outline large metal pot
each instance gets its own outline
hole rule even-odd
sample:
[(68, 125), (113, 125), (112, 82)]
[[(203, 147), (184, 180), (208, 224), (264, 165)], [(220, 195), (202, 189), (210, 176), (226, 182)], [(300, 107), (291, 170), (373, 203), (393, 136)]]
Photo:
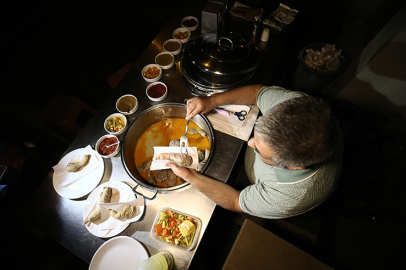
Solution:
[[(152, 186), (145, 181), (140, 175), (136, 167), (134, 156), (135, 151), (138, 141), (147, 128), (156, 123), (164, 119), (171, 118), (185, 118), (187, 110), (185, 104), (173, 103), (164, 103), (151, 107), (143, 112), (141, 114), (133, 123), (130, 127), (126, 135), (125, 135), (121, 153), (122, 162), (125, 169), (128, 174), (137, 184), (137, 185), (133, 190), (136, 192), (138, 185), (156, 193), (154, 196), (150, 197), (140, 194), (149, 199), (155, 198), (156, 194), (161, 191), (173, 191), (187, 186), (189, 183), (186, 182), (178, 186), (165, 188), (161, 187)], [(202, 115), (197, 115), (191, 120), (205, 131), (209, 140), (211, 149), (213, 149), (214, 143), (214, 135), (212, 127), (210, 123), (206, 117)], [(211, 159), (213, 151), (210, 151), (210, 155), (208, 161), (203, 167), (201, 172), (204, 172), (208, 165)]]
[(241, 85), (251, 78), (260, 63), (261, 59), (259, 50), (254, 43), (246, 41), (243, 36), (237, 33), (231, 32), (225, 36), (218, 39), (216, 34), (209, 34), (198, 37), (190, 44), (185, 53), (181, 62), (182, 73), (187, 80), (201, 90), (210, 89), (211, 92), (216, 91), (224, 91)]

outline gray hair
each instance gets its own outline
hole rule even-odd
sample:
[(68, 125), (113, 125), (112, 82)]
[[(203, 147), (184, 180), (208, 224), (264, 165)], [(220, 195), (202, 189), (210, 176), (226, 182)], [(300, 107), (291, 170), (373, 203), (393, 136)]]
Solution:
[(305, 96), (288, 100), (277, 105), (264, 115), (258, 118), (255, 126), (255, 130), (262, 141), (274, 151), (273, 160), (281, 167), (291, 166), (294, 167), (305, 167), (319, 163), (327, 159), (334, 151), (338, 140), (339, 132), (339, 126), (331, 108), (324, 100), (310, 96)]

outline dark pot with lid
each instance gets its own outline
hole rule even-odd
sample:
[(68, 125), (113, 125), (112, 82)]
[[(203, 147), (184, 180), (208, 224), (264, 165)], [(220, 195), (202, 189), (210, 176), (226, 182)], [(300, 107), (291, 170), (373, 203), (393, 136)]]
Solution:
[(218, 39), (216, 34), (209, 34), (198, 37), (191, 43), (183, 57), (181, 64), (183, 74), (192, 84), (196, 84), (202, 87), (211, 88), (210, 90), (214, 90), (218, 89), (227, 90), (242, 84), (251, 77), (260, 63), (261, 59), (259, 50), (254, 43), (246, 41), (243, 36), (237, 33), (232, 32)]

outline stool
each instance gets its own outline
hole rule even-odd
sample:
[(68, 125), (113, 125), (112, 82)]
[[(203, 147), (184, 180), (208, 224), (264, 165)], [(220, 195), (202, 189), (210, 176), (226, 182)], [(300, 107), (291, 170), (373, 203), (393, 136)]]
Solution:
[(91, 117), (96, 111), (94, 108), (80, 98), (72, 96), (57, 93), (52, 95), (50, 99), (43, 110), (41, 120), (55, 128), (58, 131), (65, 137), (72, 139), (78, 135), (81, 130), (86, 124)]
[(114, 89), (121, 80), (130, 69), (133, 65), (134, 64), (129, 63), (113, 74), (109, 77), (108, 77), (107, 81), (111, 88)]

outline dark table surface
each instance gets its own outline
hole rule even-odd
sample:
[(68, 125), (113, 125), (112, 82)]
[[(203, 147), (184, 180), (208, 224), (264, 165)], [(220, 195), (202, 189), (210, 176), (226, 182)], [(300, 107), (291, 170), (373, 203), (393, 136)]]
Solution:
[[(168, 39), (172, 38), (172, 31), (179, 27), (181, 19), (186, 16), (195, 16), (200, 20), (202, 7), (198, 6), (189, 9), (182, 9), (178, 11), (146, 49), (117, 86), (105, 100), (96, 113), (68, 148), (64, 155), (76, 149), (95, 144), (101, 136), (106, 134), (103, 125), (105, 119), (111, 114), (116, 112), (115, 104), (117, 99), (124, 94), (133, 94), (138, 98), (139, 104), (138, 110), (127, 118), (131, 125), (143, 111), (155, 105), (163, 103), (181, 103), (192, 96), (190, 91), (185, 85), (180, 68), (181, 54), (176, 57), (176, 65), (171, 69), (165, 71), (160, 81), (164, 82), (169, 88), (168, 96), (161, 102), (153, 102), (146, 97), (145, 90), (148, 84), (141, 76), (141, 71), (144, 66), (154, 62), (155, 56), (163, 50), (162, 45)], [(30, 217), (33, 221), (32, 225), (44, 232), (89, 264), (97, 249), (110, 238), (100, 238), (93, 235), (82, 224), (83, 209), (88, 195), (77, 199), (67, 199), (58, 195), (53, 186), (53, 171), (51, 170), (29, 202)], [(124, 236), (129, 236), (141, 242), (151, 255), (163, 250), (167, 250), (173, 254), (175, 259), (175, 269), (188, 269), (198, 246), (193, 251), (184, 251), (158, 242), (152, 239), (149, 234), (156, 214), (161, 207), (171, 207), (198, 217), (202, 220), (202, 228), (198, 241), (199, 245), (215, 208), (214, 203), (192, 186), (189, 185), (181, 189), (169, 192), (159, 192), (155, 200), (146, 200), (146, 206), (144, 214), (140, 221), (133, 223), (119, 235)], [(253, 39), (251, 35), (252, 27), (251, 23), (237, 18), (231, 19), (232, 29), (245, 34), (257, 44), (261, 51), (263, 61), (259, 69), (248, 83), (255, 83), (268, 84), (270, 80), (286, 41), (287, 33), (271, 31), (269, 41), (265, 43), (260, 41), (260, 35)], [(213, 157), (204, 174), (219, 181), (227, 182), (239, 154), (245, 142), (219, 131), (214, 130), (215, 144), (213, 148)], [(104, 159), (105, 171), (100, 184), (112, 180), (124, 181), (134, 186), (135, 182), (127, 174), (122, 164), (121, 155), (108, 159)], [(200, 26), (192, 35), (192, 39), (199, 36)], [(118, 136), (121, 141), (124, 137), (125, 133)]]

